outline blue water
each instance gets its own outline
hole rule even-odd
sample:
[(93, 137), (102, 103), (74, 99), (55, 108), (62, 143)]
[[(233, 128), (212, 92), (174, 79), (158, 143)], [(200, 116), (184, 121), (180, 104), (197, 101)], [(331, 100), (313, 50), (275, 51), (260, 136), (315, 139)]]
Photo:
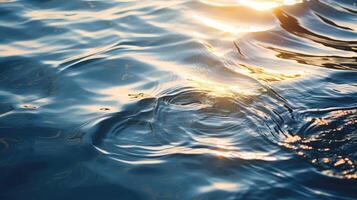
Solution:
[(357, 199), (357, 0), (314, 0), (299, 2), (293, 5), (275, 5), (267, 10), (268, 4), (251, 4), (233, 0), (124, 0), (89, 1), (81, 0), (0, 0), (0, 200), (83, 199), (268, 199)]

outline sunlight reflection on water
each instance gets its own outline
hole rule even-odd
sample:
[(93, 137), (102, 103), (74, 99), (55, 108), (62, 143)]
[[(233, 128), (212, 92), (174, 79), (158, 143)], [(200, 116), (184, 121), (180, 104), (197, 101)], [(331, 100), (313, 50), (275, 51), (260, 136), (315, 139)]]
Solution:
[(286, 5), (294, 5), (294, 4), (302, 2), (302, 0), (235, 0), (239, 3), (243, 5), (246, 5), (255, 9), (260, 10), (266, 10), (274, 8), (279, 6)]

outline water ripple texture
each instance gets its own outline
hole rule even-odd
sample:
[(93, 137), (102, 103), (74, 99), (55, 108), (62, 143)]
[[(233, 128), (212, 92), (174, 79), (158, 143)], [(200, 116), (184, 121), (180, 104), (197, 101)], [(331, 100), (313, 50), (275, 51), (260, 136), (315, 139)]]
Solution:
[(86, 0), (64, 1), (56, 0), (0, 0), (0, 189), (0, 199), (247, 199), (357, 199), (357, 0), (127, 0), (90, 1)]

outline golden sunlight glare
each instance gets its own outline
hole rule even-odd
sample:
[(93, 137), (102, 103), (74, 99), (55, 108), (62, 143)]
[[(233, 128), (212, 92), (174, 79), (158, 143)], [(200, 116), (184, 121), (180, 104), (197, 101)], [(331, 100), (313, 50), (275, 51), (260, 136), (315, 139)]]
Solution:
[(286, 5), (291, 5), (302, 2), (302, 0), (237, 0), (238, 3), (244, 5), (248, 6), (257, 10), (268, 10), (279, 6)]

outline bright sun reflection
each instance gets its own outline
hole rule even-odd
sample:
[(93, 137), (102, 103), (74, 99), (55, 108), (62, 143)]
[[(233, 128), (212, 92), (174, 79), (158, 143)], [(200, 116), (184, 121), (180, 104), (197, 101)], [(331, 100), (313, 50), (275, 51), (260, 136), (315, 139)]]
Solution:
[(238, 3), (244, 5), (248, 6), (257, 10), (268, 10), (279, 6), (286, 5), (291, 5), (302, 2), (302, 0), (237, 0)]
[[(274, 161), (284, 159), (288, 159), (281, 156), (278, 157), (268, 152), (258, 151), (250, 151), (242, 150), (236, 147), (235, 146), (234, 142), (229, 139), (218, 138), (210, 137), (196, 137), (193, 139), (197, 142), (197, 146), (193, 147), (187, 146), (180, 146), (179, 144), (175, 144), (156, 146), (141, 146), (139, 147), (135, 145), (115, 145), (119, 148), (124, 149), (128, 149), (139, 148), (143, 151), (147, 152), (148, 157), (152, 158), (160, 156), (164, 156), (176, 154), (195, 155), (209, 154), (221, 159), (223, 158), (232, 159), (255, 160)], [(156, 164), (158, 161), (154, 159), (147, 159), (142, 161), (147, 164)], [(117, 160), (123, 162), (131, 162), (133, 161)], [(98, 149), (102, 152), (106, 153), (106, 151)], [(150, 163), (150, 160), (154, 162)]]
[(200, 192), (205, 192), (203, 193), (215, 191), (215, 190), (232, 191), (230, 192), (236, 191), (239, 187), (240, 186), (236, 183), (220, 181), (215, 181), (209, 185), (199, 188)]
[(194, 19), (195, 18), (204, 24), (210, 27), (227, 33), (236, 34), (254, 32), (264, 31), (268, 28), (264, 27), (260, 27), (255, 25), (249, 25), (241, 26), (243, 25), (238, 26), (233, 24), (225, 23), (224, 23), (221, 21), (216, 20), (201, 16), (197, 15), (194, 15)]
[(190, 77), (189, 82), (191, 86), (198, 89), (199, 90), (204, 91), (215, 97), (235, 97), (238, 95), (250, 96), (258, 94), (257, 93), (256, 88), (240, 87), (238, 85), (234, 84), (218, 83), (220, 82), (211, 81), (206, 79), (202, 79), (198, 77)]

